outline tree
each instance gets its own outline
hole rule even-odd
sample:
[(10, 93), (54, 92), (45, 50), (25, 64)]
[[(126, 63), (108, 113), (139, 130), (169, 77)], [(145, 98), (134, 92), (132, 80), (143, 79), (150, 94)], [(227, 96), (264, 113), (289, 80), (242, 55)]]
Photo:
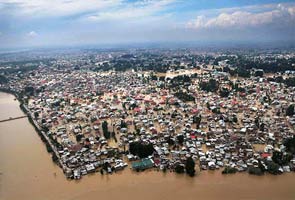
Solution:
[(0, 84), (3, 84), (8, 83), (8, 80), (5, 76), (1, 75), (0, 76)]
[(34, 117), (37, 118), (39, 117), (39, 113), (38, 112), (34, 112)]
[(120, 127), (123, 128), (127, 128), (127, 123), (123, 120), (121, 120)]
[(287, 87), (291, 87), (289, 86), (294, 87), (295, 85), (295, 77), (291, 77), (286, 79), (284, 80), (286, 81), (284, 81), (287, 86)]
[(264, 70), (256, 70), (254, 74), (254, 76), (259, 77), (263, 77), (264, 72), (262, 71)]
[(208, 92), (215, 92), (217, 91), (219, 87), (219, 83), (214, 79), (211, 78), (208, 82), (200, 82), (199, 85), (200, 89)]
[(238, 119), (236, 115), (234, 115), (233, 118), (233, 122), (236, 123), (238, 122)]
[(232, 167), (226, 166), (222, 172), (222, 174), (232, 174), (237, 172), (238, 170), (236, 168)]
[(26, 86), (24, 89), (24, 91), (26, 94), (33, 95), (34, 91), (34, 87), (30, 86)]
[(170, 146), (174, 145), (175, 143), (175, 142), (170, 136), (166, 141)]
[(194, 160), (190, 157), (188, 158), (187, 158), (185, 166), (186, 172), (189, 176), (193, 177), (195, 174), (195, 164)]
[(243, 68), (238, 68), (237, 71), (238, 76), (246, 78), (249, 78), (251, 75), (250, 71)]
[(82, 134), (78, 134), (77, 136), (76, 134), (76, 141), (79, 142), (80, 142), (83, 137), (83, 135)]
[(290, 154), (295, 154), (295, 137), (291, 137), (293, 138), (288, 138), (284, 143), (284, 144), (286, 147), (286, 151), (292, 153)]
[(220, 96), (223, 97), (228, 97), (230, 93), (229, 89), (227, 88), (222, 88), (219, 92)]
[(108, 125), (107, 121), (104, 121), (102, 124), (102, 128), (104, 136), (106, 139), (110, 139), (111, 134), (110, 133), (108, 130)]
[(184, 140), (184, 136), (182, 135), (178, 135), (177, 138), (177, 140), (179, 144), (183, 144)]
[(265, 128), (265, 124), (262, 122), (259, 127), (259, 130), (263, 132), (264, 132)]
[(285, 153), (283, 154), (282, 152), (278, 151), (274, 151), (273, 154), (272, 158), (273, 162), (274, 162), (282, 166), (283, 165), (287, 165), (293, 157), (292, 152), (291, 154), (289, 153)]
[(192, 96), (192, 95), (182, 92), (178, 92), (173, 95), (175, 96), (179, 99), (185, 102), (188, 101), (195, 101), (195, 97)]
[(180, 174), (184, 173), (184, 166), (182, 164), (178, 164), (177, 166), (176, 164), (175, 171), (176, 173)]
[(201, 115), (195, 115), (193, 118), (193, 123), (196, 123), (196, 127), (199, 129), (202, 117), (201, 119)]
[(279, 169), (280, 167), (277, 163), (273, 162), (269, 162), (267, 166), (268, 172), (272, 174), (276, 175), (280, 173)]
[(262, 168), (257, 167), (253, 167), (253, 166), (249, 168), (248, 173), (254, 175), (263, 175), (264, 174), (262, 170), (260, 169)]
[(294, 105), (289, 105), (287, 109), (286, 110), (286, 115), (289, 116), (293, 116), (294, 114)]
[(153, 145), (150, 143), (145, 144), (141, 142), (133, 142), (129, 144), (129, 151), (131, 154), (139, 156), (140, 158), (144, 158), (149, 156), (153, 154), (154, 150)]
[(282, 152), (278, 151), (274, 151), (272, 157), (273, 162), (278, 163), (276, 164), (282, 165), (282, 159), (283, 155)]

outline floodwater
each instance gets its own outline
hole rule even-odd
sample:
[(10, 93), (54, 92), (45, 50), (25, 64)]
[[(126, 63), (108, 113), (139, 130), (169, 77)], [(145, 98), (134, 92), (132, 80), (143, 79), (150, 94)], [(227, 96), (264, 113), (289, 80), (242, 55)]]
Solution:
[[(123, 171), (112, 175), (102, 175), (99, 173), (85, 176), (79, 181), (70, 181), (65, 178), (60, 168), (53, 163), (50, 156), (47, 152), (45, 146), (26, 118), (0, 123), (0, 200), (66, 200), (111, 199), (130, 200), (134, 199), (149, 200), (175, 200), (181, 199), (185, 200), (196, 199), (231, 199), (235, 200), (239, 199), (250, 200), (254, 199), (281, 200), (286, 199), (295, 200), (295, 173), (291, 173), (278, 176), (267, 175), (259, 177), (249, 175), (246, 173), (223, 176), (220, 171), (208, 171), (198, 172), (197, 176), (193, 178), (183, 175), (179, 175), (169, 172), (165, 173), (154, 171), (148, 171), (141, 173), (132, 172), (129, 168)], [(18, 102), (14, 100), (14, 96), (4, 93), (0, 93), (0, 119), (4, 119), (22, 115)]]

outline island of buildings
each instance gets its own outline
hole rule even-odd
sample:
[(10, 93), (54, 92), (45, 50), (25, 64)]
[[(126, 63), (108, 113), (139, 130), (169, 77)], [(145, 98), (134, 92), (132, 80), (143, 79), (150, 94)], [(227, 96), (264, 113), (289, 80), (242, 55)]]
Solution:
[(24, 57), (21, 62), (11, 55), (2, 55), (0, 64), (1, 90), (15, 94), (21, 103), (22, 108), (46, 145), (48, 152), (52, 153), (52, 159), (61, 167), (68, 178), (79, 179), (83, 175), (94, 172), (113, 173), (128, 166), (137, 171), (153, 168), (163, 171), (185, 172), (192, 176), (197, 172), (204, 170), (220, 170), (223, 174), (247, 171), (252, 174), (260, 175), (266, 173), (277, 174), (295, 171), (295, 145), (294, 130), (295, 120), (294, 109), (295, 87), (295, 54), (288, 52), (229, 52), (225, 53), (215, 52), (211, 53), (192, 50), (146, 50), (93, 51), (59, 54), (27, 61)]

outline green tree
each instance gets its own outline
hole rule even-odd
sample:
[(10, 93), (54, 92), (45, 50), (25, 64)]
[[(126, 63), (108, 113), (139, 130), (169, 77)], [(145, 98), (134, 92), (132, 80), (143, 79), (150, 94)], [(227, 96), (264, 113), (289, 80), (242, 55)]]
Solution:
[(190, 157), (188, 158), (187, 158), (185, 166), (186, 172), (189, 176), (193, 177), (195, 174), (195, 164), (194, 160)]
[(102, 124), (102, 128), (104, 136), (106, 139), (110, 139), (111, 134), (110, 133), (108, 130), (108, 125), (107, 121), (104, 121)]
[(267, 166), (268, 168), (268, 172), (275, 175), (280, 173), (279, 170), (280, 167), (279, 164), (278, 164), (274, 162), (269, 162)]
[(183, 144), (184, 140), (184, 136), (182, 135), (178, 135), (177, 138), (177, 140), (179, 144)]
[(195, 115), (193, 118), (193, 123), (196, 123), (196, 127), (199, 129), (202, 118), (201, 115)]
[(286, 110), (286, 115), (289, 116), (293, 116), (294, 114), (294, 105), (289, 105), (287, 109)]
[(180, 164), (178, 164), (177, 166), (176, 164), (175, 171), (176, 173), (180, 174), (184, 173), (184, 166)]
[(214, 79), (211, 78), (208, 82), (200, 82), (199, 85), (200, 89), (208, 92), (215, 92), (217, 91), (219, 87), (219, 83)]
[(223, 97), (228, 97), (230, 93), (229, 89), (225, 88), (222, 88), (219, 92), (220, 96)]
[(263, 70), (256, 70), (254, 74), (254, 76), (259, 77), (263, 77), (264, 74)]
[(295, 137), (291, 137), (293, 138), (288, 138), (284, 143), (284, 144), (286, 147), (286, 151), (290, 152), (291, 154), (295, 154)]
[(144, 158), (149, 156), (153, 154), (154, 150), (153, 145), (150, 143), (134, 142), (133, 142), (129, 144), (129, 151), (131, 154), (139, 156), (140, 158)]

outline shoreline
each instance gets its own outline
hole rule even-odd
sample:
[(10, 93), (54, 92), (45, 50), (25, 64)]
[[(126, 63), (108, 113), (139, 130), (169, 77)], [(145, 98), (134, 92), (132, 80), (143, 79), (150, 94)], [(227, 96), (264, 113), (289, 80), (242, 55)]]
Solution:
[[(42, 142), (45, 144), (47, 152), (50, 154), (51, 154), (52, 160), (55, 164), (59, 164), (58, 165), (61, 169), (61, 162), (59, 158), (57, 157), (60, 155), (56, 155), (55, 150), (54, 152), (54, 147), (52, 147), (51, 142), (50, 142), (48, 137), (46, 137), (45, 133), (40, 127), (36, 121), (34, 120), (32, 115), (29, 110), (25, 105), (23, 100), (17, 92), (8, 89), (2, 88), (0, 88), (0, 92), (1, 92), (13, 95), (19, 103), (19, 107), (24, 114), (27, 115), (29, 123), (33, 126), (36, 132), (39, 136), (40, 137)], [(58, 158), (58, 162), (57, 162), (56, 158)]]

